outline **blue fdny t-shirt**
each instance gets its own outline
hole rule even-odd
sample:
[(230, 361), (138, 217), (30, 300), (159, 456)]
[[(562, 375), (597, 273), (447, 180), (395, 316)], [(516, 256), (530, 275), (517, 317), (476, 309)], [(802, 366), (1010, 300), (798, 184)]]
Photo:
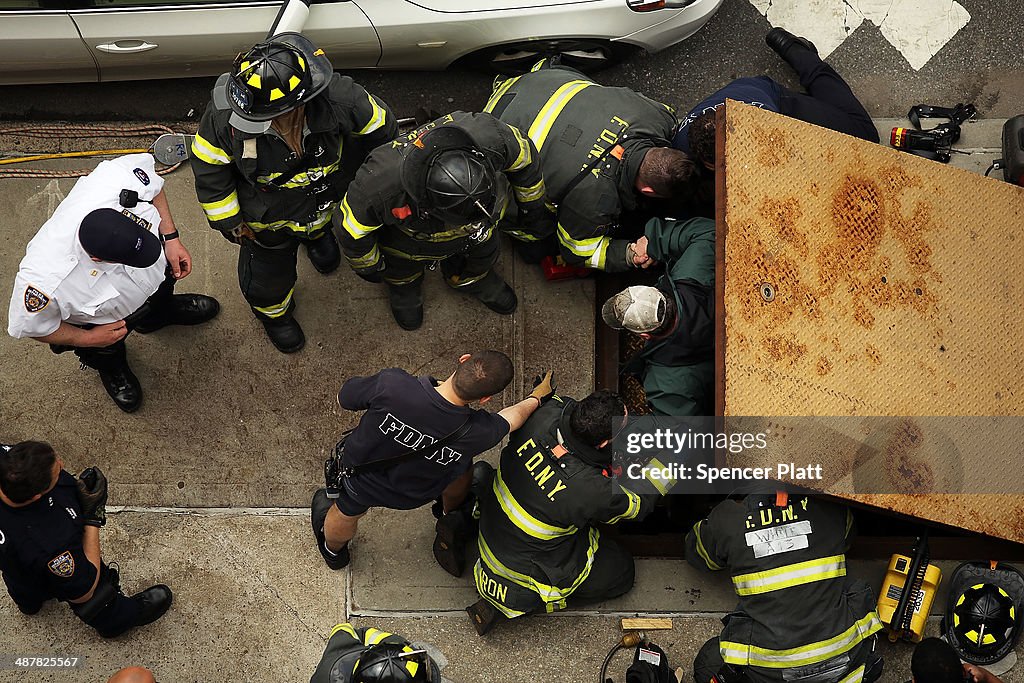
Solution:
[(686, 153), (690, 154), (689, 126), (695, 119), (707, 112), (717, 110), (728, 98), (775, 112), (780, 112), (779, 100), (782, 94), (782, 86), (767, 76), (741, 78), (733, 81), (711, 95), (695, 106), (681, 122), (673, 141), (673, 147)]
[(360, 502), (398, 509), (413, 509), (436, 499), (447, 486), (471, 467), (473, 458), (500, 443), (509, 432), (510, 424), (501, 415), (450, 403), (435, 389), (436, 383), (431, 377), (414, 377), (399, 368), (384, 369), (373, 376), (352, 378), (345, 382), (339, 394), (339, 403), (344, 409), (364, 412), (357, 427), (348, 437), (345, 444), (345, 464), (357, 465), (398, 456), (421, 445), (439, 440), (458, 429), (469, 419), (469, 428), (466, 433), (437, 452), (427, 450), (423, 455), (379, 471), (364, 473), (350, 478), (346, 484)]

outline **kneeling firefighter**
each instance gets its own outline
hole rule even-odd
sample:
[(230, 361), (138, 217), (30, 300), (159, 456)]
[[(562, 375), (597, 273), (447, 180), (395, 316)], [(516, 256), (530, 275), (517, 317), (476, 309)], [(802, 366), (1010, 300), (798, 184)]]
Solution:
[(579, 401), (555, 395), (547, 401), (511, 436), (501, 454), (497, 472), (484, 462), (475, 464), (474, 481), (479, 508), (479, 559), (474, 568), (474, 579), (481, 599), (467, 610), (479, 635), (487, 633), (498, 621), (536, 612), (548, 612), (616, 597), (631, 590), (634, 579), (634, 561), (631, 554), (611, 539), (603, 539), (595, 524), (644, 518), (659, 498), (658, 494), (640, 495), (624, 487), (612, 475), (612, 440), (626, 424), (626, 409), (619, 395), (600, 390)]
[(554, 217), (545, 209), (546, 193), (536, 149), (524, 134), (487, 114), (456, 112), (440, 118), (374, 151), (357, 173), (342, 203), (342, 246), (349, 264), (364, 280), (387, 283), (391, 310), (398, 325), (407, 330), (417, 329), (423, 321), (422, 279), (426, 266), (432, 270), (439, 264), (448, 286), (475, 297), (497, 314), (512, 314), (518, 305), (515, 293), (493, 269), (500, 245), (494, 230), (505, 216), (513, 197), (518, 206), (518, 227), (511, 234), (545, 236), (554, 234)]
[(692, 528), (686, 539), (686, 560), (701, 571), (729, 571), (740, 602), (736, 610), (725, 617), (721, 636), (705, 642), (694, 663), (695, 683), (763, 683), (870, 683), (881, 676), (882, 658), (876, 651), (876, 632), (883, 628), (875, 609), (875, 593), (867, 583), (847, 577), (845, 553), (853, 536), (853, 516), (847, 508), (808, 495), (793, 498), (783, 493), (772, 495), (751, 494), (742, 500), (724, 500)]

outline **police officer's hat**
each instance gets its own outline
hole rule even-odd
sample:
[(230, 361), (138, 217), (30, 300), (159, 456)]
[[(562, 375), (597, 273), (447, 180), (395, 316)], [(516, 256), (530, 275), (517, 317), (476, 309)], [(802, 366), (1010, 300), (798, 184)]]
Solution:
[(105, 262), (116, 263), (138, 268), (147, 268), (156, 263), (162, 252), (161, 242), (152, 232), (139, 223), (142, 219), (127, 211), (123, 213), (111, 208), (101, 208), (93, 211), (86, 215), (79, 227), (78, 238), (82, 247), (90, 256)]

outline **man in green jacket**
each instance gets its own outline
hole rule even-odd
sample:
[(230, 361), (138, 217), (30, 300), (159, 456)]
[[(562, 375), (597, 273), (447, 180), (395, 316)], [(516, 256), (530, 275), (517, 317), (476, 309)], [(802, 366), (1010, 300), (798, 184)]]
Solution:
[(714, 381), (714, 327), (715, 223), (704, 217), (686, 221), (653, 219), (645, 225), (646, 255), (664, 264), (665, 272), (654, 287), (632, 286), (610, 298), (602, 308), (603, 320), (614, 329), (627, 329), (647, 341), (640, 352), (626, 364), (624, 371), (641, 378), (650, 409), (657, 415), (680, 416), (713, 415)]

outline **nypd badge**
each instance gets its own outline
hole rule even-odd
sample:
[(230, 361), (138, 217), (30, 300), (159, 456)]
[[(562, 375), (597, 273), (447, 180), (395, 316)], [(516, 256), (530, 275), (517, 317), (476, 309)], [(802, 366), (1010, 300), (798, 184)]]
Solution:
[(24, 306), (29, 313), (35, 313), (44, 310), (51, 299), (40, 290), (32, 285), (27, 285), (24, 295)]
[(75, 568), (75, 563), (74, 558), (70, 551), (64, 551), (49, 561), (48, 566), (49, 570), (57, 576), (64, 578), (69, 578), (74, 574)]
[(150, 179), (148, 175), (145, 171), (140, 168), (134, 168), (133, 171), (134, 175), (147, 187), (150, 183)]

